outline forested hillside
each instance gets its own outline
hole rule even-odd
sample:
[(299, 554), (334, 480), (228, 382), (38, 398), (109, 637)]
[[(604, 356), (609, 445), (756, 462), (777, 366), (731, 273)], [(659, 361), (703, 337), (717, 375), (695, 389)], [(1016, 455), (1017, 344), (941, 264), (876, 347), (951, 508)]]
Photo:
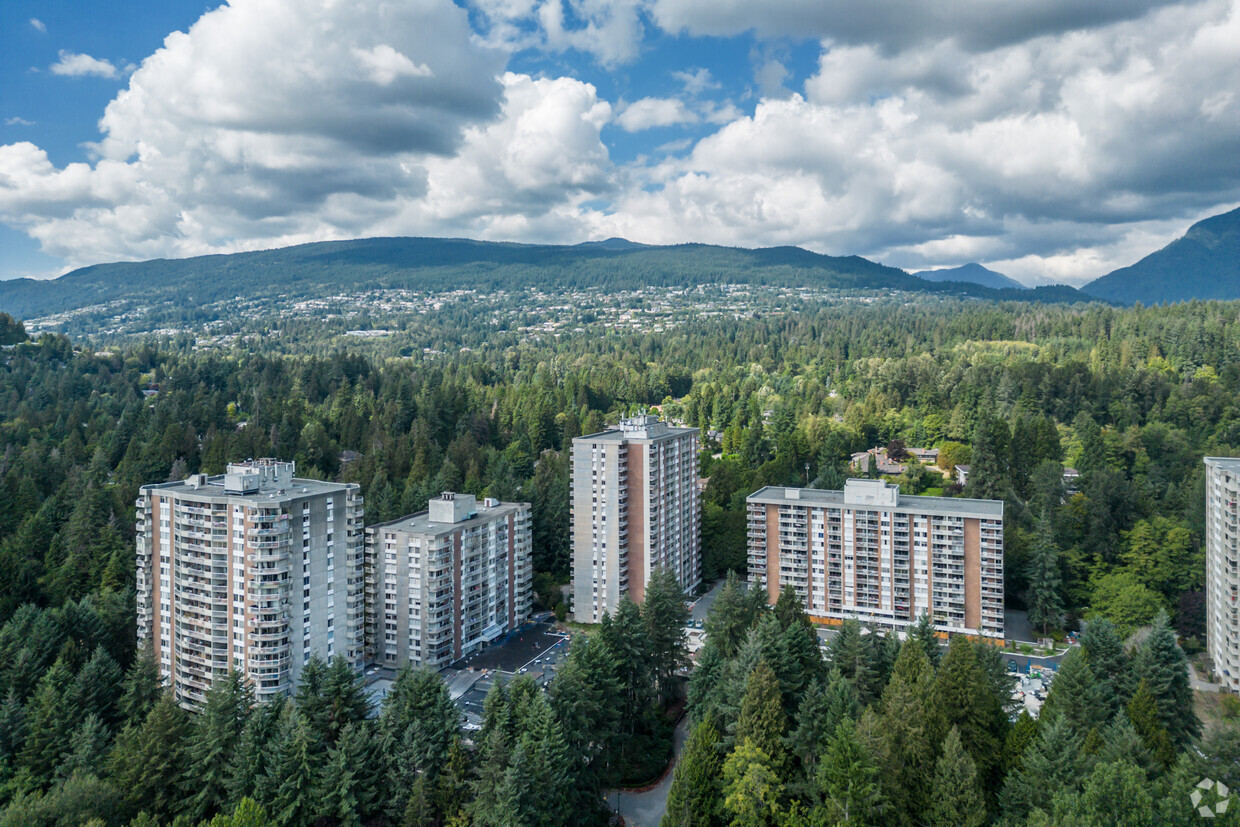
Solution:
[[(875, 291), (892, 289), (994, 298), (1021, 298), (1021, 290), (997, 291), (971, 284), (932, 284), (899, 270), (856, 257), (831, 257), (792, 247), (746, 249), (694, 244), (660, 247), (621, 243), (550, 246), (433, 238), (378, 238), (308, 244), (283, 249), (173, 260), (102, 264), (83, 268), (51, 281), (15, 280), (0, 282), (0, 310), (27, 318), (120, 300), (191, 307), (244, 296), (248, 300), (266, 297), (310, 298), (345, 291), (397, 288), (430, 290), (606, 287), (613, 290), (658, 286), (744, 283)], [(1092, 299), (1064, 286), (1039, 290), (1043, 301), (1088, 301)]]
[[(97, 815), (105, 825), (195, 823), (250, 799), (230, 819), (263, 810), (277, 823), (496, 824), (593, 824), (602, 787), (642, 775), (641, 755), (666, 755), (667, 674), (632, 664), (671, 663), (676, 646), (659, 637), (676, 619), (644, 619), (635, 608), (579, 645), (547, 700), (518, 688), (489, 705), (487, 736), (456, 744), (437, 677), (411, 674), (376, 723), (362, 723), (351, 684), (329, 665), (294, 705), (251, 712), (236, 691), (217, 693), (215, 718), (187, 718), (159, 695), (149, 663), (134, 652), (132, 506), (139, 485), (199, 471), (219, 472), (230, 459), (266, 456), (297, 460), (299, 474), (360, 482), (370, 523), (417, 510), (442, 489), (531, 501), (539, 598), (550, 607), (567, 572), (568, 441), (638, 407), (661, 404), (665, 414), (722, 434), (703, 451), (705, 575), (744, 567), (744, 496), (763, 484), (840, 484), (849, 452), (900, 439), (972, 463), (968, 494), (1005, 499), (1007, 596), (1053, 633), (1090, 618), (1099, 643), (1059, 677), (1044, 721), (1008, 723), (992, 652), (955, 642), (936, 672), (937, 651), (851, 632), (824, 663), (798, 639), (796, 612), (742, 609), (716, 617), (688, 698), (696, 732), (686, 753), (724, 780), (707, 795), (717, 819), (676, 824), (837, 824), (841, 790), (860, 797), (847, 824), (924, 823), (950, 822), (960, 806), (1017, 824), (1181, 823), (1169, 804), (1208, 771), (1233, 780), (1239, 735), (1225, 728), (1201, 743), (1184, 700), (1175, 628), (1191, 648), (1202, 639), (1203, 454), (1240, 455), (1240, 312), (1235, 304), (1201, 303), (1142, 309), (945, 302), (931, 305), (815, 306), (781, 317), (697, 321), (665, 332), (518, 340), (507, 347), (405, 358), (258, 355), (138, 345), (101, 352), (46, 334), (0, 353), (0, 797), (0, 824), (79, 824)], [(1162, 821), (1104, 820), (1112, 801), (1147, 801)], [(911, 494), (945, 487), (932, 471), (919, 469), (896, 480)], [(1156, 629), (1127, 657), (1113, 641), (1151, 623)], [(817, 735), (792, 738), (815, 706), (821, 704)], [(964, 798), (937, 801), (940, 774)], [(918, 710), (927, 711), (922, 732), (898, 730)], [(1082, 472), (1073, 493), (1063, 488), (1064, 464)], [(1112, 679), (1131, 660), (1131, 682)]]

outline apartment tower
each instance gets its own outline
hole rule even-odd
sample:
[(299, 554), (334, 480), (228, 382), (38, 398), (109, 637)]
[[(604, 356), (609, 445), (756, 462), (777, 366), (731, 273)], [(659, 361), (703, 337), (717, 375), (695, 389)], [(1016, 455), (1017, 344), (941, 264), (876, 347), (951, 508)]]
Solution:
[(914, 623), (926, 612), (938, 631), (974, 635), (993, 640), (1004, 638), (1003, 531), (1002, 501), (900, 495), (898, 486), (879, 480), (848, 479), (843, 491), (766, 487), (748, 497), (749, 583), (764, 583), (770, 603), (774, 603), (784, 585), (793, 585), (813, 620), (831, 625), (850, 618), (898, 630)]
[(376, 663), (397, 668), (406, 665), (440, 668), (510, 633), (529, 617), (532, 599), (532, 575), (530, 504), (485, 499), (480, 508), (474, 496), (447, 492), (429, 502), (428, 511), (366, 528), (368, 650)]
[(1207, 457), (1204, 461), (1206, 466), (1206, 595), (1207, 649), (1219, 682), (1233, 692), (1240, 691), (1240, 622), (1238, 596), (1240, 589), (1240, 473), (1240, 458)]
[(661, 566), (674, 571), (681, 586), (688, 592), (700, 585), (700, 504), (697, 483), (697, 428), (674, 428), (652, 416), (644, 415), (622, 420), (618, 427), (573, 439), (571, 488), (574, 608), (575, 619), (594, 623), (615, 609), (624, 594), (641, 603), (650, 571)]
[(160, 672), (182, 707), (198, 708), (213, 682), (234, 668), (246, 676), (260, 702), (293, 691), (301, 668), (315, 653), (327, 659), (339, 654), (360, 668), (363, 662), (364, 581), (363, 502), (358, 486), (294, 478), (295, 463), (262, 459), (229, 465), (222, 476), (194, 475), (183, 481), (142, 486), (137, 502), (137, 605), (139, 642), (152, 644)]

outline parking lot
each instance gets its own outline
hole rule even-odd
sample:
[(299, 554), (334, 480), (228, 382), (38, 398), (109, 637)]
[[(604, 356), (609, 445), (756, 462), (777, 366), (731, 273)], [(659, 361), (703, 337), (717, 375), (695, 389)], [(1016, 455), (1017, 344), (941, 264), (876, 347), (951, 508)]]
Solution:
[(557, 667), (567, 656), (570, 636), (557, 632), (551, 622), (546, 620), (527, 624), (519, 628), (504, 643), (493, 646), (455, 663), (443, 671), (444, 679), (449, 685), (453, 699), (463, 711), (466, 730), (477, 730), (481, 726), (483, 703), (487, 694), (496, 680), (510, 681), (520, 675), (529, 675), (544, 688), (554, 676)]

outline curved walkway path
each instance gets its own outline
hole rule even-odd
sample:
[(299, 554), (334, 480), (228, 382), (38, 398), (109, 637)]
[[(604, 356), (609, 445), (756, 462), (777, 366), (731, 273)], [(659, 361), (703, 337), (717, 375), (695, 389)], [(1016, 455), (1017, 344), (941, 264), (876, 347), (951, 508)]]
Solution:
[(658, 827), (666, 810), (667, 800), (674, 774), (686, 737), (688, 716), (684, 716), (673, 732), (673, 755), (671, 764), (658, 783), (649, 790), (642, 792), (631, 792), (623, 790), (614, 790), (609, 792), (607, 798), (609, 807), (623, 817), (627, 827)]

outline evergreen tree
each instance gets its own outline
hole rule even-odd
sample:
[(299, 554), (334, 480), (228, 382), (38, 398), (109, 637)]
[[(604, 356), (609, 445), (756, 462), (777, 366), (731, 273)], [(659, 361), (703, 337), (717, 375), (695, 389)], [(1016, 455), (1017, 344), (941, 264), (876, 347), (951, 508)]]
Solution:
[(1086, 622), (1080, 638), (1080, 645), (1085, 652), (1097, 683), (1105, 686), (1104, 694), (1113, 700), (1112, 714), (1127, 704), (1136, 687), (1130, 660), (1112, 622), (1105, 618), (1099, 617)]
[(935, 701), (945, 726), (958, 728), (962, 745), (972, 758), (983, 783), (988, 786), (998, 782), (1000, 750), (1006, 738), (1007, 720), (1002, 711), (1004, 697), (997, 697), (991, 684), (977, 657), (976, 649), (965, 636), (954, 636), (951, 641), (946, 655), (937, 673), (934, 686)]
[(978, 421), (974, 434), (968, 484), (965, 492), (971, 497), (1000, 500), (1008, 499), (1011, 493), (1010, 470), (1010, 434), (1006, 421), (992, 416), (983, 416)]
[(858, 739), (854, 722), (846, 717), (838, 724), (817, 770), (815, 793), (818, 802), (814, 810), (815, 823), (846, 825), (878, 825), (889, 806), (883, 795), (878, 778), (879, 770)]
[(273, 757), (268, 769), (267, 791), (270, 797), (270, 809), (276, 822), (287, 827), (302, 827), (311, 823), (317, 814), (318, 805), (315, 794), (316, 775), (322, 747), (309, 723), (295, 710), (284, 716), (276, 742), (273, 746)]
[(1000, 795), (1001, 807), (1008, 820), (1018, 823), (1036, 808), (1049, 811), (1052, 797), (1056, 790), (1075, 787), (1081, 767), (1080, 751), (1081, 739), (1072, 731), (1064, 717), (1060, 716), (1039, 726), (1040, 732), (1034, 743), (1021, 756), (1022, 767), (1020, 771), (1008, 775)]
[(773, 610), (775, 616), (784, 630), (798, 624), (812, 631), (812, 624), (805, 610), (803, 602), (792, 585), (786, 584), (782, 589)]
[(162, 682), (152, 648), (147, 646), (141, 650), (124, 678), (120, 703), (120, 714), (123, 722), (129, 724), (140, 724), (159, 699), (163, 691)]
[(334, 746), (329, 749), (326, 764), (318, 780), (315, 798), (317, 813), (334, 819), (342, 827), (361, 827), (364, 818), (379, 811), (379, 767), (369, 727), (365, 722), (345, 723)]
[(786, 724), (778, 683), (775, 674), (765, 662), (761, 662), (749, 675), (736, 728), (736, 738), (738, 742), (750, 741), (770, 759), (773, 767), (778, 768), (782, 765), (783, 751), (783, 740)]
[(25, 709), (14, 691), (10, 690), (4, 702), (0, 707), (0, 764), (12, 762), (26, 740), (27, 726)]
[(726, 761), (723, 768), (725, 812), (731, 816), (730, 827), (776, 827), (780, 813), (779, 803), (782, 793), (782, 786), (771, 759), (762, 749), (749, 740), (742, 740)]
[(1154, 800), (1150, 793), (1148, 781), (1140, 767), (1125, 761), (1098, 763), (1085, 779), (1080, 793), (1076, 794), (1071, 790), (1064, 790), (1055, 796), (1052, 809), (1055, 822), (1083, 827), (1147, 827), (1158, 822), (1154, 820)]
[(659, 827), (712, 827), (720, 822), (720, 790), (719, 779), (723, 764), (720, 750), (721, 736), (712, 719), (708, 718), (697, 723), (692, 730), (676, 768), (671, 787), (668, 794), (666, 812)]
[(1201, 726), (1195, 712), (1186, 656), (1179, 646), (1166, 614), (1160, 612), (1146, 638), (1137, 650), (1134, 660), (1134, 671), (1146, 681), (1157, 705), (1159, 718), (1176, 748), (1183, 747), (1193, 738), (1200, 736)]
[(1103, 727), (1108, 720), (1115, 705), (1114, 699), (1109, 696), (1109, 685), (1097, 685), (1088, 657), (1082, 648), (1073, 648), (1063, 659), (1039, 717), (1044, 724), (1062, 716), (1072, 732), (1083, 739), (1088, 738), (1091, 731)]
[(844, 620), (828, 648), (828, 660), (833, 668), (839, 670), (854, 686), (862, 703), (867, 704), (876, 699), (882, 688), (881, 674), (873, 641), (875, 636), (862, 634), (861, 625), (854, 620)]
[[(747, 635), (748, 630), (755, 618), (752, 601), (748, 600), (744, 587), (734, 571), (730, 571), (722, 587), (711, 606), (705, 625), (707, 639), (712, 640), (726, 658), (734, 656)], [(755, 586), (753, 591), (761, 591), (761, 586)]]
[(209, 817), (221, 810), (228, 799), (228, 782), (230, 774), (230, 763), (239, 744), (254, 701), (248, 681), (237, 671), (231, 670), (226, 677), (216, 682), (208, 692), (202, 710), (192, 721), (186, 744), (187, 761), (185, 788), (192, 792), (184, 810), (194, 822)]
[[(435, 811), (429, 789), (429, 784), (425, 775), (418, 775), (413, 781), (409, 790), (400, 823), (404, 827), (432, 827), (435, 821)], [(511, 823), (521, 824), (520, 814), (513, 812)]]
[(1127, 705), (1126, 716), (1151, 756), (1155, 760), (1165, 768), (1169, 767), (1175, 761), (1175, 750), (1169, 734), (1161, 719), (1156, 699), (1151, 691), (1149, 681), (1143, 678)]
[(1027, 582), (1027, 599), (1029, 620), (1031, 624), (1042, 627), (1043, 635), (1047, 634), (1049, 626), (1060, 622), (1064, 607), (1061, 591), (1062, 587), (1058, 549), (1055, 545), (1053, 532), (1048, 517), (1044, 514), (1039, 520), (1025, 566), (1025, 574)]
[(186, 713), (176, 705), (170, 694), (166, 694), (151, 708), (142, 724), (128, 726), (118, 737), (110, 758), (111, 777), (133, 812), (144, 810), (157, 817), (170, 821), (183, 798), (181, 783), (186, 762), (184, 740), (188, 724)]
[(454, 740), (450, 749), (448, 765), (444, 772), (440, 773), (436, 787), (436, 808), (447, 817), (463, 813), (469, 799), (470, 765), (470, 758), (458, 735)]
[(1004, 746), (1003, 759), (1004, 772), (1009, 776), (1019, 773), (1023, 768), (1023, 757), (1025, 752), (1036, 739), (1038, 734), (1038, 721), (1031, 716), (1027, 710), (1022, 709), (1019, 715), (1010, 730)]
[(322, 735), (328, 745), (334, 745), (345, 727), (364, 722), (372, 710), (364, 689), (362, 674), (357, 670), (341, 655), (336, 655), (329, 663), (322, 684), (322, 695), (326, 710), (325, 729)]
[(495, 727), (487, 734), (480, 751), (477, 776), (473, 784), (473, 798), (468, 808), (474, 824), (480, 827), (507, 827), (515, 803), (509, 796), (513, 791), (504, 783), (511, 756), (511, 750), (508, 744), (508, 737), (502, 728)]
[(923, 611), (919, 616), (917, 622), (909, 631), (909, 636), (922, 644), (923, 649), (933, 668), (937, 668), (942, 659), (942, 651), (937, 633), (927, 612)]
[(689, 611), (684, 601), (684, 593), (678, 583), (675, 575), (670, 569), (657, 568), (651, 574), (646, 587), (645, 598), (640, 610), (644, 624), (651, 668), (658, 693), (665, 700), (669, 698), (673, 680), (676, 673), (687, 661), (685, 628), (689, 619)]
[(816, 777), (819, 758), (839, 724), (845, 718), (856, 720), (860, 713), (860, 705), (850, 683), (837, 671), (833, 671), (827, 686), (816, 680), (811, 683), (803, 695), (795, 717), (795, 725), (787, 739), (787, 749), (798, 761), (806, 781), (811, 782)]
[(929, 785), (933, 771), (935, 747), (941, 733), (941, 716), (934, 701), (934, 675), (920, 643), (910, 640), (905, 643), (879, 705), (864, 710), (858, 731), (859, 738), (880, 769), (880, 782), (892, 808), (890, 819), (893, 824), (918, 824), (929, 805)]
[(459, 731), (459, 713), (439, 675), (426, 668), (414, 670), (406, 668), (400, 672), (385, 699), (380, 719), (380, 727), (388, 743), (389, 781), (395, 791), (407, 790), (419, 773), (427, 773), (431, 781), (447, 763), (450, 746)]
[(1153, 757), (1141, 737), (1133, 726), (1126, 713), (1120, 711), (1102, 733), (1102, 745), (1097, 754), (1097, 763), (1104, 763), (1121, 761), (1131, 763), (1142, 768), (1149, 780), (1154, 781), (1159, 770), (1166, 769), (1167, 765), (1156, 767)]
[(268, 798), (266, 781), (270, 764), (269, 748), (276, 740), (287, 704), (280, 696), (254, 710), (247, 720), (236, 748), (230, 758), (226, 785), (228, 803), (238, 807), (240, 801), (246, 798), (262, 801)]
[(934, 827), (981, 827), (987, 820), (987, 811), (975, 764), (969, 754), (962, 746), (958, 728), (953, 726), (944, 741), (942, 752), (936, 763), (932, 786), (933, 791), (929, 822)]
[(56, 769), (56, 776), (62, 780), (72, 777), (75, 773), (88, 774), (98, 774), (105, 763), (111, 744), (112, 734), (106, 725), (96, 714), (90, 713), (73, 732), (69, 739), (67, 752), (63, 755)]
[(103, 646), (99, 645), (95, 649), (91, 657), (77, 674), (70, 692), (70, 706), (80, 716), (95, 715), (108, 727), (117, 722), (117, 705), (121, 694), (122, 672)]
[(63, 654), (43, 676), (27, 707), (27, 737), (21, 751), (20, 762), (39, 781), (50, 779), (61, 756), (68, 747), (69, 736), (77, 722), (78, 710), (72, 706), (71, 671)]

